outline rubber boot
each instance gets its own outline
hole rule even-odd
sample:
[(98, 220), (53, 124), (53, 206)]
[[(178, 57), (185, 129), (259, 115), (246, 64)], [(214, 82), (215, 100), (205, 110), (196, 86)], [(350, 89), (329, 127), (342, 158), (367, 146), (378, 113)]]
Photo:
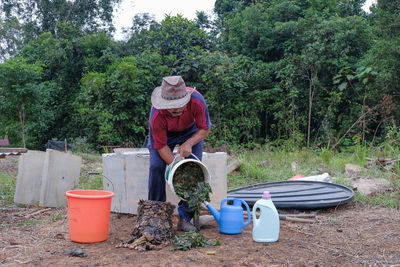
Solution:
[(194, 225), (180, 217), (178, 222), (177, 229), (178, 231), (182, 231), (186, 232), (195, 231), (196, 229), (196, 227)]

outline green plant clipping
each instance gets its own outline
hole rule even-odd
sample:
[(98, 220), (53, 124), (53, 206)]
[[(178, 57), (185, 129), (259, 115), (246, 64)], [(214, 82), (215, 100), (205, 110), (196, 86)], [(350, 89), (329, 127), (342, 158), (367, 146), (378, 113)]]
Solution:
[(194, 231), (191, 231), (181, 235), (176, 235), (173, 240), (174, 250), (180, 250), (187, 251), (193, 248), (202, 247), (207, 247), (219, 245), (221, 244), (219, 240), (218, 240), (214, 242), (209, 240), (202, 235), (198, 230)]
[(177, 195), (187, 201), (190, 208), (194, 213), (194, 218), (196, 219), (199, 217), (201, 209), (201, 204), (205, 201), (210, 201), (209, 195), (212, 191), (210, 185), (204, 181), (204, 174), (202, 168), (198, 165), (193, 162), (189, 162), (178, 167), (174, 174), (173, 181), (174, 189)]

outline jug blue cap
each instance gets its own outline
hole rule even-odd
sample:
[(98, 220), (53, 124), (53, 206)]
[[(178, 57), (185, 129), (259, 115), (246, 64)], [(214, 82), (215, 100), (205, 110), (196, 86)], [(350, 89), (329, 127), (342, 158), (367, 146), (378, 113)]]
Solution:
[(262, 198), (265, 199), (270, 199), (271, 197), (271, 195), (269, 191), (264, 191), (262, 195)]

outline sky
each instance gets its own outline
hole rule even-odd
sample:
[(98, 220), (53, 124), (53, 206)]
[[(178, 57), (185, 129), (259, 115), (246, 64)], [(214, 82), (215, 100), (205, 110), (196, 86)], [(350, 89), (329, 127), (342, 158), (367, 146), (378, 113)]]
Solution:
[(121, 28), (131, 26), (133, 16), (140, 13), (148, 13), (154, 15), (156, 20), (160, 22), (166, 14), (174, 16), (180, 14), (184, 17), (190, 19), (196, 18), (196, 11), (203, 11), (210, 15), (214, 7), (215, 0), (122, 0), (120, 8), (115, 14), (115, 25), (117, 29), (116, 35), (114, 36), (117, 40), (122, 38), (121, 32)]
[[(196, 16), (196, 11), (203, 11), (210, 15), (214, 7), (215, 0), (122, 0), (121, 4), (114, 16), (115, 25), (117, 29), (117, 32), (114, 37), (115, 39), (120, 40), (123, 38), (121, 31), (122, 27), (129, 27), (131, 26), (133, 15), (141, 13), (148, 13), (154, 15), (157, 21), (161, 21), (166, 14), (174, 16), (180, 14), (189, 19), (194, 19)], [(369, 6), (377, 0), (366, 0), (366, 3), (363, 8), (367, 13), (369, 10)]]

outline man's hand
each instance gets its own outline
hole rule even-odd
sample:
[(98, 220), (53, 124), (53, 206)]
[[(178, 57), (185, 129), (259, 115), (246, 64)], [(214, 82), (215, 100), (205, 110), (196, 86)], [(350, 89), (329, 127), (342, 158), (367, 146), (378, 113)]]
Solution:
[(178, 153), (179, 153), (181, 157), (187, 157), (191, 155), (192, 153), (192, 147), (191, 143), (187, 142), (184, 143), (178, 147)]
[(185, 142), (178, 147), (178, 153), (183, 157), (187, 157), (191, 155), (192, 153), (192, 147), (202, 140), (206, 138), (210, 131), (210, 130), (199, 129), (194, 135)]

